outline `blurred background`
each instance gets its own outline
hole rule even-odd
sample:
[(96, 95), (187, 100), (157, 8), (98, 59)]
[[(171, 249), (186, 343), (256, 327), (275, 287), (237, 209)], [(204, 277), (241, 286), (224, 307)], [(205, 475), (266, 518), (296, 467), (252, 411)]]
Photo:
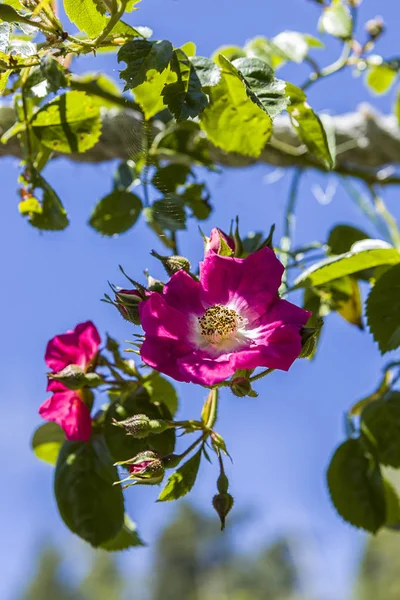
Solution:
[[(258, 398), (238, 398), (223, 393), (218, 427), (234, 460), (228, 468), (235, 505), (223, 535), (211, 506), (217, 474), (217, 465), (204, 465), (192, 496), (193, 504), (155, 504), (157, 489), (135, 488), (127, 490), (127, 505), (147, 546), (116, 556), (90, 550), (70, 534), (60, 520), (52, 494), (52, 467), (37, 461), (29, 448), (32, 432), (40, 422), (37, 409), (46, 396), (46, 369), (43, 358), (48, 339), (91, 318), (105, 339), (106, 331), (121, 342), (132, 337), (132, 329), (111, 307), (100, 302), (109, 281), (124, 285), (118, 264), (139, 281), (146, 267), (154, 277), (163, 277), (158, 261), (148, 255), (152, 248), (162, 253), (162, 245), (140, 220), (131, 231), (116, 238), (103, 238), (86, 225), (91, 209), (111, 186), (115, 164), (77, 165), (61, 158), (47, 166), (46, 175), (69, 211), (71, 226), (63, 233), (39, 233), (18, 215), (16, 187), (19, 161), (9, 158), (1, 160), (2, 209), (0, 223), (1, 288), (0, 307), (2, 336), (0, 394), (3, 410), (0, 422), (0, 459), (3, 484), (0, 499), (1, 529), (0, 600), (226, 600), (392, 600), (400, 598), (400, 533), (380, 533), (375, 539), (367, 538), (341, 521), (330, 504), (325, 482), (325, 470), (335, 446), (344, 439), (343, 414), (356, 401), (375, 389), (384, 363), (372, 338), (335, 315), (327, 318), (316, 360), (297, 361), (289, 373), (275, 373), (257, 384)], [(242, 44), (255, 35), (273, 36), (286, 29), (315, 34), (320, 7), (312, 0), (201, 0), (142, 0), (139, 11), (128, 16), (128, 23), (151, 26), (155, 38), (170, 39), (175, 46), (194, 40), (198, 54), (208, 56), (221, 44)], [(228, 230), (231, 218), (239, 214), (242, 234), (276, 225), (279, 240), (291, 174), (265, 165), (204, 175), (211, 190), (214, 211), (204, 229), (206, 234), (214, 225)], [(329, 229), (338, 222), (352, 224), (379, 238), (356, 203), (334, 176), (308, 172), (302, 179), (295, 244), (326, 239)], [(382, 98), (372, 98), (361, 79), (346, 71), (310, 88), (309, 101), (316, 110), (335, 115), (355, 110), (361, 102), (370, 102), (381, 112), (391, 113), (395, 90)], [(400, 8), (394, 1), (364, 0), (359, 9), (359, 29), (366, 20), (381, 14), (389, 27), (379, 44), (379, 52), (388, 59), (397, 55)], [(182, 418), (198, 417), (205, 394), (193, 385), (179, 385)], [(102, 70), (119, 80), (115, 55), (78, 59), (72, 67), (75, 72)], [(179, 235), (180, 249), (194, 264), (202, 258), (203, 244), (195, 223)], [(308, 75), (309, 67), (287, 65), (278, 76), (298, 84)], [(339, 41), (326, 38), (327, 49), (314, 56), (326, 65), (340, 53)], [(398, 219), (400, 206), (396, 193), (384, 190), (388, 207)], [(354, 185), (362, 198), (362, 187)]]

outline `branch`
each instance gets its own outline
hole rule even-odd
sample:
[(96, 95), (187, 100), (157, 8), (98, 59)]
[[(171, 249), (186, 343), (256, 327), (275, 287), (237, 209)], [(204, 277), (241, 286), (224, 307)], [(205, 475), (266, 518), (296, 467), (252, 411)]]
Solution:
[[(364, 104), (360, 106), (357, 112), (329, 117), (330, 124), (335, 133), (337, 149), (337, 164), (334, 172), (359, 178), (370, 184), (400, 184), (400, 176), (393, 176), (393, 169), (386, 169), (400, 164), (400, 130), (395, 116), (381, 116), (369, 106)], [(324, 171), (324, 167), (301, 144), (286, 114), (275, 119), (273, 136), (258, 160), (236, 154), (227, 154), (210, 145), (211, 158), (220, 166), (241, 167), (263, 163), (282, 168), (294, 167), (313, 168)], [(122, 111), (116, 108), (104, 110), (102, 118), (103, 123), (102, 135), (97, 145), (85, 153), (67, 155), (70, 160), (81, 162), (96, 163), (114, 159), (127, 159), (141, 149), (143, 136), (142, 129), (143, 124), (142, 116), (138, 111), (127, 109)], [(0, 106), (0, 135), (15, 123), (14, 108), (7, 106)], [(18, 141), (14, 136), (4, 145), (0, 144), (0, 156), (13, 156), (21, 158), (21, 151)], [(164, 126), (156, 122), (153, 126), (153, 136)]]

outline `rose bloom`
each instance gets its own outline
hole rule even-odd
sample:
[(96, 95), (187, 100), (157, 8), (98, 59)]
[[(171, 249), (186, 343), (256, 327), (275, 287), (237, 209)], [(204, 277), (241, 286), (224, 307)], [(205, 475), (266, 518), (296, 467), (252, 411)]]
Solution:
[[(70, 390), (60, 382), (51, 379), (48, 384), (47, 390), (54, 394), (40, 406), (39, 413), (43, 419), (55, 422), (61, 426), (65, 433), (68, 440), (88, 441), (91, 434), (91, 419), (89, 410), (82, 400), (79, 391)], [(98, 331), (91, 321), (80, 324), (72, 331), (56, 336), (48, 342), (45, 357), (45, 361), (48, 367), (55, 373), (60, 371), (70, 364), (79, 365), (85, 372), (96, 355), (101, 341)]]
[(210, 236), (207, 240), (207, 242), (205, 245), (205, 253), (214, 252), (219, 254), (221, 250), (222, 240), (223, 240), (233, 253), (235, 250), (235, 243), (233, 239), (221, 230), (218, 228), (213, 228), (211, 231)]
[(200, 265), (200, 281), (196, 281), (183, 270), (173, 275), (161, 294), (153, 293), (139, 305), (141, 323), (146, 335), (141, 350), (141, 357), (146, 364), (180, 381), (191, 382), (207, 386), (217, 384), (232, 376), (237, 369), (252, 369), (260, 367), (288, 370), (301, 351), (301, 330), (308, 320), (310, 313), (278, 297), (278, 292), (284, 268), (271, 249), (266, 247), (242, 259), (221, 256), (212, 251), (207, 253), (204, 260)]

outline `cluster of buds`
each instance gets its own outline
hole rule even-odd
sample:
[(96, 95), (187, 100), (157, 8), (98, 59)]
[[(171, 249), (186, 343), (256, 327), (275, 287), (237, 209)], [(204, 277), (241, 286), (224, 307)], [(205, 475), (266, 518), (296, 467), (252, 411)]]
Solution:
[(122, 461), (115, 463), (115, 466), (125, 466), (129, 472), (129, 476), (123, 480), (113, 483), (116, 485), (126, 482), (130, 482), (125, 487), (137, 484), (153, 485), (157, 485), (161, 483), (164, 477), (165, 469), (163, 462), (159, 454), (152, 451), (145, 451), (126, 461)]
[(113, 424), (124, 429), (127, 434), (135, 438), (145, 438), (151, 434), (160, 434), (173, 426), (173, 423), (164, 420), (150, 419), (146, 414), (137, 414), (122, 421), (113, 420)]

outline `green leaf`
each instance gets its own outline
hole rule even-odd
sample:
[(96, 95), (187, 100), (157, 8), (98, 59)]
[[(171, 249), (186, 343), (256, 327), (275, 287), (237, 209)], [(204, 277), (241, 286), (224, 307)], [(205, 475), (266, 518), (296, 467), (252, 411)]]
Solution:
[(335, 157), (333, 149), (330, 146), (326, 130), (321, 120), (308, 104), (306, 95), (301, 89), (287, 82), (286, 87), (286, 93), (290, 99), (290, 103), (287, 110), (291, 118), (292, 124), (300, 138), (310, 152), (317, 158), (321, 160), (327, 169), (333, 169), (335, 162)]
[(295, 287), (303, 287), (306, 285), (319, 286), (339, 278), (367, 269), (381, 265), (392, 265), (400, 262), (400, 253), (394, 248), (379, 240), (365, 240), (355, 243), (349, 252), (322, 260), (313, 265), (301, 274), (295, 281)]
[(260, 102), (247, 86), (243, 78), (233, 64), (232, 64), (220, 54), (219, 60), (222, 71), (221, 80), (218, 85), (209, 89), (210, 105), (201, 113), (200, 124), (210, 140), (218, 147), (227, 152), (236, 152), (247, 156), (258, 157), (272, 134), (272, 119), (260, 106)]
[(32, 196), (22, 200), (19, 204), (19, 211), (22, 215), (27, 217), (31, 225), (39, 229), (49, 231), (59, 231), (64, 229), (68, 226), (69, 222), (66, 212), (58, 196), (51, 186), (36, 172), (34, 176), (35, 189), (42, 189), (43, 196), (41, 201)]
[(245, 57), (247, 53), (243, 49), (238, 46), (230, 45), (224, 45), (219, 47), (218, 47), (212, 55), (210, 59), (214, 62), (218, 62), (218, 58), (221, 54), (226, 57), (230, 62), (238, 58)]
[(216, 63), (212, 60), (208, 58), (198, 56), (190, 57), (190, 61), (195, 70), (196, 74), (200, 81), (202, 87), (212, 87), (218, 84), (221, 78), (221, 73), (220, 69)]
[(106, 25), (108, 20), (107, 16), (105, 14), (107, 5), (100, 0), (63, 0), (64, 9), (70, 21), (76, 25), (78, 29), (85, 32), (90, 37), (96, 37), (102, 32)]
[(65, 442), (61, 449), (56, 466), (54, 485), (56, 500), (61, 517), (72, 532), (78, 535), (95, 547), (99, 547), (104, 543), (114, 538), (121, 530), (124, 520), (124, 502), (121, 486), (112, 486), (118, 479), (118, 474), (101, 436), (94, 436), (90, 442)]
[(138, 196), (130, 192), (122, 190), (117, 190), (102, 198), (94, 208), (89, 221), (90, 226), (103, 235), (110, 236), (122, 233), (130, 229), (136, 222), (142, 210), (142, 202)]
[(146, 120), (150, 119), (165, 108), (164, 99), (162, 95), (162, 91), (166, 84), (172, 83), (177, 80), (177, 75), (168, 67), (159, 73), (154, 69), (148, 70), (146, 75), (147, 79), (145, 82), (135, 87), (134, 92), (135, 99), (142, 109), (144, 113)]
[(212, 208), (208, 201), (210, 197), (205, 184), (193, 183), (189, 183), (179, 195), (179, 197), (184, 204), (191, 210), (191, 216), (192, 216), (199, 220), (204, 220), (208, 218), (212, 212)]
[(255, 57), (262, 60), (275, 70), (285, 64), (285, 63), (289, 58), (281, 49), (270, 40), (262, 36), (257, 36), (247, 42), (244, 48), (245, 54), (249, 57)]
[(386, 516), (385, 493), (381, 474), (378, 466), (374, 465), (370, 459), (364, 455), (364, 451), (358, 439), (349, 439), (337, 448), (332, 459), (327, 472), (327, 481), (331, 499), (337, 511), (342, 518), (358, 528), (362, 528), (370, 532), (375, 533), (385, 524)]
[(260, 59), (254, 58), (239, 58), (232, 63), (239, 70), (252, 94), (249, 96), (252, 100), (255, 96), (261, 108), (263, 108), (272, 119), (288, 107), (289, 100), (285, 94), (286, 85), (285, 81), (274, 78), (274, 72), (270, 66)]
[(147, 80), (147, 71), (154, 70), (160, 73), (167, 68), (172, 58), (173, 52), (172, 44), (168, 41), (164, 40), (155, 41), (139, 40), (133, 40), (126, 43), (118, 52), (118, 62), (125, 61), (128, 66), (120, 73), (120, 77), (126, 81), (125, 90), (132, 89), (143, 83)]
[(331, 229), (329, 233), (327, 244), (329, 247), (331, 253), (336, 255), (348, 252), (353, 245), (357, 242), (365, 239), (369, 239), (370, 236), (361, 230), (352, 226), (344, 224), (339, 224)]
[(33, 451), (38, 458), (54, 466), (56, 464), (58, 455), (62, 445), (65, 441), (65, 434), (61, 427), (55, 423), (51, 422), (48, 422), (38, 427), (33, 436), (31, 444)]
[(385, 272), (377, 281), (371, 291), (367, 299), (366, 306), (366, 312), (368, 320), (368, 324), (375, 341), (379, 344), (380, 351), (383, 353), (393, 350), (400, 346), (400, 265), (396, 265)]
[(397, 78), (397, 70), (393, 69), (390, 65), (383, 63), (383, 64), (374, 66), (368, 70), (365, 81), (367, 85), (375, 94), (380, 95), (385, 94), (392, 86)]
[(61, 88), (66, 87), (67, 83), (66, 75), (65, 70), (59, 62), (53, 58), (49, 54), (45, 54), (41, 59), (40, 64), (40, 70), (43, 76), (47, 82), (47, 88), (48, 92), (55, 93)]
[(395, 488), (385, 477), (383, 480), (385, 490), (386, 510), (386, 519), (385, 526), (391, 529), (398, 530), (400, 525), (400, 500), (397, 492)]
[(347, 40), (352, 37), (353, 24), (351, 14), (349, 8), (340, 1), (336, 1), (324, 9), (319, 22), (319, 27), (320, 31), (330, 34), (341, 39)]
[(166, 379), (156, 372), (153, 372), (145, 381), (143, 385), (148, 392), (152, 403), (160, 403), (165, 404), (173, 417), (178, 410), (178, 395), (173, 385)]
[(134, 547), (145, 546), (144, 542), (142, 541), (137, 532), (136, 525), (125, 512), (123, 526), (117, 535), (112, 539), (107, 541), (99, 546), (103, 549), (112, 552), (125, 550)]
[(297, 63), (301, 63), (308, 54), (309, 44), (305, 36), (299, 32), (293, 31), (283, 31), (272, 39), (273, 44), (277, 46), (286, 56), (291, 61)]
[(56, 151), (68, 153), (77, 152), (81, 153), (94, 146), (100, 137), (101, 129), (100, 111), (97, 102), (83, 92), (71, 91), (56, 98), (42, 107), (33, 117), (31, 121), (33, 132), (43, 145)]
[(397, 121), (399, 126), (400, 126), (400, 89), (397, 93), (396, 101), (394, 109), (395, 116), (397, 117)]
[(84, 91), (90, 95), (93, 102), (97, 103), (101, 107), (106, 107), (115, 108), (116, 104), (111, 98), (107, 99), (104, 94), (110, 94), (117, 99), (122, 99), (124, 98), (118, 86), (114, 80), (101, 72), (87, 72), (80, 75), (73, 75), (70, 79), (72, 85), (85, 84), (85, 88), (81, 91)]
[(160, 494), (158, 500), (159, 502), (176, 500), (186, 495), (193, 487), (196, 480), (201, 460), (202, 450), (200, 449), (185, 463), (180, 467), (169, 477), (166, 485)]
[(126, 393), (119, 400), (112, 403), (106, 412), (104, 430), (104, 436), (108, 447), (114, 461), (122, 461), (127, 460), (146, 450), (152, 450), (159, 453), (162, 456), (172, 453), (175, 447), (175, 430), (169, 429), (161, 434), (155, 435), (151, 435), (146, 438), (137, 439), (127, 435), (122, 428), (113, 425), (113, 419), (120, 421), (129, 418), (136, 414), (144, 414), (153, 419), (165, 419), (169, 420), (173, 417), (167, 407), (167, 403), (161, 403), (161, 398), (159, 405), (154, 404), (151, 400), (148, 390), (141, 387)]
[(152, 183), (158, 190), (164, 194), (176, 192), (177, 188), (184, 185), (191, 171), (189, 166), (179, 163), (172, 163), (158, 168), (155, 172), (152, 179)]
[(369, 434), (371, 434), (375, 443), (377, 456), (380, 463), (396, 468), (400, 468), (400, 392), (393, 391), (387, 395), (384, 399), (377, 400), (367, 405), (364, 409), (361, 416), (361, 432), (366, 427)]
[(171, 195), (161, 200), (155, 201), (152, 206), (151, 209), (146, 211), (146, 217), (151, 220), (152, 220), (164, 230), (175, 231), (186, 229), (186, 214), (181, 202), (180, 201), (178, 196)]
[(208, 104), (208, 100), (206, 95), (202, 89), (202, 84), (191, 60), (185, 54), (181, 49), (174, 50), (171, 62), (171, 69), (177, 76), (177, 81), (167, 84), (162, 91), (162, 95), (165, 103), (178, 122), (198, 116)]

